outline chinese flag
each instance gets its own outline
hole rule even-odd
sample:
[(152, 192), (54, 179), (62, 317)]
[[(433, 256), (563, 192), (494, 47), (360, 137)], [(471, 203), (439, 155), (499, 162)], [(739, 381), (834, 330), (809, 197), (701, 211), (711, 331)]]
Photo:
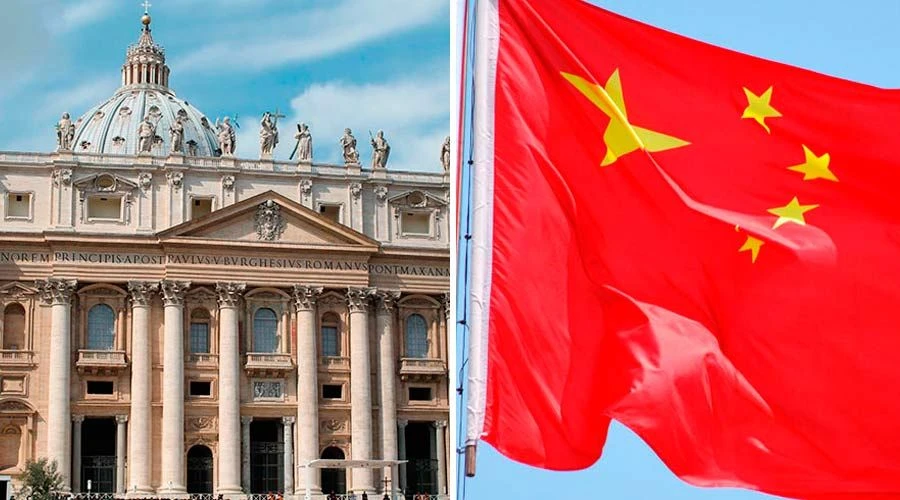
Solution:
[(475, 273), (472, 280), (474, 333), (486, 339), (485, 403), (480, 437), (512, 459), (543, 468), (567, 470), (587, 467), (600, 458), (610, 420), (618, 420), (643, 438), (675, 474), (693, 485), (739, 487), (799, 498), (900, 498), (900, 119), (900, 93), (835, 78), (715, 47), (633, 21), (577, 0), (482, 0), (479, 71), (476, 180)]

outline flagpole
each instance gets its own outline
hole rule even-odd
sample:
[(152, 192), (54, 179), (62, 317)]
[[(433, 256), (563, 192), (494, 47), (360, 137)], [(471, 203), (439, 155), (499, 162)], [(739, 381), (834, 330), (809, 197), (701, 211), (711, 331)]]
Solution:
[(469, 285), (471, 318), (467, 384), (468, 388), (465, 451), (466, 477), (474, 477), (476, 469), (476, 446), (483, 433), (486, 404), (488, 335), (492, 245), (494, 146), (494, 99), (497, 55), (499, 42), (498, 0), (476, 0), (476, 9), (473, 21), (475, 30), (474, 45), (474, 81), (472, 97), (474, 103), (472, 144), (473, 162), (469, 167), (472, 171), (471, 195), (472, 237), (472, 271)]

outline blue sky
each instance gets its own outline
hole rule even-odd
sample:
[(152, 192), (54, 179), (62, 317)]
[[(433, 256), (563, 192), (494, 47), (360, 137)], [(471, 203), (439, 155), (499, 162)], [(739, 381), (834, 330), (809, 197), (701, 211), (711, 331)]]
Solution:
[[(896, 28), (900, 19), (900, 2), (888, 0), (860, 0), (853, 2), (830, 0), (757, 0), (750, 2), (711, 0), (672, 1), (668, 0), (595, 0), (591, 2), (623, 15), (710, 43), (836, 76), (884, 87), (900, 88), (900, 73), (897, 62), (900, 57), (900, 42)], [(577, 472), (549, 472), (518, 464), (504, 458), (484, 443), (479, 447), (477, 476), (465, 482), (466, 499), (510, 498), (515, 499), (590, 498), (640, 500), (700, 499), (705, 500), (749, 500), (778, 498), (744, 490), (694, 488), (678, 480), (640, 439), (625, 427), (614, 422), (601, 460), (591, 468)]]
[[(259, 120), (264, 111), (278, 109), (285, 115), (275, 159), (287, 159), (293, 147), (294, 123), (301, 120), (311, 125), (316, 161), (337, 161), (340, 151), (337, 141), (346, 126), (353, 128), (364, 159), (369, 157), (367, 130), (383, 129), (393, 148), (388, 168), (433, 171), (440, 171), (439, 154), (444, 137), (449, 133), (449, 0), (152, 0), (153, 38), (167, 49), (167, 61), (172, 70), (169, 86), (211, 118), (239, 114), (238, 156), (257, 159)], [(140, 0), (3, 0), (0, 6), (0, 115), (0, 150), (51, 151), (55, 148), (54, 125), (64, 110), (76, 117), (113, 94), (120, 84), (120, 68), (127, 45), (137, 41), (141, 27), (139, 19), (143, 11)]]

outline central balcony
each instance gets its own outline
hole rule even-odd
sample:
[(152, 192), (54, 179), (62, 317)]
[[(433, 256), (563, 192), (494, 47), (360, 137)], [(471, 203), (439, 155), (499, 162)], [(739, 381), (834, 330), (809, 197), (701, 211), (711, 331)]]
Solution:
[(0, 367), (7, 368), (11, 368), (30, 367), (34, 366), (34, 355), (33, 351), (17, 350), (11, 349), (9, 350), (5, 349), (0, 351)]
[(417, 381), (439, 380), (446, 376), (448, 372), (446, 363), (440, 359), (416, 358), (401, 358), (400, 367), (400, 374), (401, 380), (406, 381), (410, 380)]
[(293, 370), (294, 366), (290, 354), (286, 353), (246, 353), (245, 369), (249, 376), (268, 377), (279, 377), (284, 375)]
[(116, 375), (127, 369), (128, 363), (126, 356), (125, 351), (107, 350), (90, 350), (82, 349), (78, 351), (78, 358), (76, 364), (76, 368), (80, 374), (109, 375)]

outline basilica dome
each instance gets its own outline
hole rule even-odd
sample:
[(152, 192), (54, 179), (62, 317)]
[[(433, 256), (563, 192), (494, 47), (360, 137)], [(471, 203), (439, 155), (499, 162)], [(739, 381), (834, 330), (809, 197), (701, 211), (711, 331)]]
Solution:
[(166, 156), (172, 152), (171, 128), (179, 121), (183, 129), (182, 146), (178, 152), (191, 156), (217, 156), (219, 152), (214, 126), (202, 112), (184, 100), (178, 98), (168, 86), (169, 69), (165, 62), (165, 51), (152, 39), (150, 27), (150, 16), (146, 14), (142, 19), (143, 27), (139, 41), (127, 49), (125, 63), (122, 68), (122, 85), (111, 98), (92, 108), (76, 120), (72, 149), (77, 152), (130, 155), (138, 154), (140, 147), (139, 126), (146, 117), (153, 126), (154, 132), (148, 142), (146, 153), (157, 156)]

